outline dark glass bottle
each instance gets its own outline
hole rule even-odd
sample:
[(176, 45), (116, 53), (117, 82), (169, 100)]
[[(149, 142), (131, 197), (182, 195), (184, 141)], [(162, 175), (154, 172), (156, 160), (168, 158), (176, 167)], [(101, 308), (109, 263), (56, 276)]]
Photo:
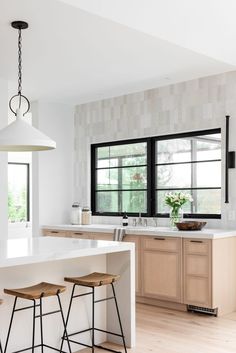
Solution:
[(128, 217), (126, 213), (127, 212), (124, 212), (122, 220), (122, 226), (128, 226)]

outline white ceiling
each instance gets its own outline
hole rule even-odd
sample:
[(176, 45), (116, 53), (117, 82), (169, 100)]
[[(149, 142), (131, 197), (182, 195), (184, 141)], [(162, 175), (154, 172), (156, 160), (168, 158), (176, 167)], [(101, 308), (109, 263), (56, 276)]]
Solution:
[(23, 92), (32, 99), (41, 99), (75, 104), (123, 94), (217, 73), (234, 70), (236, 63), (236, 30), (233, 26), (233, 18), (236, 1), (224, 0), (224, 8), (222, 0), (118, 0), (8, 0), (0, 0), (0, 76), (14, 82), (16, 78), (17, 70), (17, 32), (8, 25), (13, 20), (20, 19), (28, 21), (30, 28), (23, 32)]
[(231, 64), (236, 65), (236, 28), (235, 24), (236, 4), (236, 0), (60, 0), (66, 3), (72, 5), (137, 30), (163, 39), (205, 55)]

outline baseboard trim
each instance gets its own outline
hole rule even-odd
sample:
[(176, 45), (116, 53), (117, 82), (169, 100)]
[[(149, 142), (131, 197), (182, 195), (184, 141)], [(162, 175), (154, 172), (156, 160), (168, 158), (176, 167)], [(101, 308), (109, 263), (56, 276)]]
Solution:
[(138, 296), (136, 298), (136, 302), (139, 303), (145, 304), (167, 308), (176, 310), (181, 311), (187, 311), (187, 305), (185, 304), (177, 303), (168, 301), (164, 301), (156, 299), (144, 297)]

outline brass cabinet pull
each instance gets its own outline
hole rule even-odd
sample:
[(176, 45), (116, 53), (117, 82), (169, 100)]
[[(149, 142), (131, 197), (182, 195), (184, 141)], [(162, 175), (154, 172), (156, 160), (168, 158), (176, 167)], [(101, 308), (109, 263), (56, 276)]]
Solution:
[(166, 240), (166, 238), (154, 237), (156, 238), (152, 238), (155, 240)]
[(55, 234), (59, 233), (59, 231), (51, 231), (51, 233)]
[(83, 235), (83, 233), (79, 232), (75, 232), (72, 234), (79, 235)]
[(203, 243), (203, 241), (199, 240), (190, 240), (190, 242), (197, 243)]

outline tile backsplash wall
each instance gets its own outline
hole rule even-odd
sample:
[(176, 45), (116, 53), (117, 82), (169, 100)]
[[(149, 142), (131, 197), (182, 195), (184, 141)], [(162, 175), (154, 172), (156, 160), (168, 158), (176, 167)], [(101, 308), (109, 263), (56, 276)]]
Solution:
[[(226, 73), (175, 84), (163, 87), (89, 103), (77, 106), (75, 113), (75, 151), (74, 200), (78, 200), (82, 205), (90, 205), (90, 145), (94, 143), (162, 135), (174, 133), (208, 129), (222, 127), (222, 220), (209, 220), (209, 226), (236, 228), (236, 170), (230, 170), (230, 201), (228, 205), (224, 204), (224, 148), (225, 114), (231, 115), (230, 124), (230, 149), (236, 151), (236, 71)], [(118, 223), (120, 218), (93, 217), (94, 222)], [(166, 225), (167, 220), (160, 219), (159, 224)]]

